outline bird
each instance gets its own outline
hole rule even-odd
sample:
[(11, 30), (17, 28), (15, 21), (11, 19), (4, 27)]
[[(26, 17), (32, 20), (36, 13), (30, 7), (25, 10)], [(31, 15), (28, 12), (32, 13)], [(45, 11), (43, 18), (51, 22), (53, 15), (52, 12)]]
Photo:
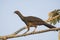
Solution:
[(20, 11), (17, 10), (13, 12), (18, 15), (21, 20), (25, 23), (27, 27), (27, 31), (24, 33), (27, 33), (30, 29), (30, 27), (35, 27), (34, 31), (33, 31), (34, 33), (38, 25), (41, 26), (39, 25), (43, 25), (51, 29), (52, 28), (56, 28), (56, 27), (52, 25), (47, 23), (40, 18), (32, 16), (23, 16)]

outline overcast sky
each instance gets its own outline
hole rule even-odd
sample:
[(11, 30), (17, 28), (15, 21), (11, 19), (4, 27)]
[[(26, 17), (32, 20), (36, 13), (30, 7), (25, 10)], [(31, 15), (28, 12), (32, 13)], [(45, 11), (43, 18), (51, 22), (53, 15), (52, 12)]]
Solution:
[[(21, 11), (21, 13), (25, 16), (35, 16), (40, 18), (44, 20), (47, 20), (48, 16), (48, 12), (49, 12), (55, 9), (60, 9), (60, 0), (0, 0), (0, 35), (2, 36), (3, 35), (7, 35), (12, 33), (21, 28), (25, 26), (25, 23), (22, 21), (21, 20), (15, 13), (14, 15), (14, 11), (17, 10)], [(52, 32), (48, 32), (39, 34), (31, 35), (23, 37), (16, 38), (8, 39), (9, 40), (58, 40), (58, 32), (54, 31), (50, 31)], [(38, 26), (37, 30), (48, 29), (47, 27), (43, 26)], [(59, 27), (60, 26), (58, 22), (56, 25), (53, 26)], [(29, 29), (31, 29), (33, 32), (34, 28), (34, 27)]]

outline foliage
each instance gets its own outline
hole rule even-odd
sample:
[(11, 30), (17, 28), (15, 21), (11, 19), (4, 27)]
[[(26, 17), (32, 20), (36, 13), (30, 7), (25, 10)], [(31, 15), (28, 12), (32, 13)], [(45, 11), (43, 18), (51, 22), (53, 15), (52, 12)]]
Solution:
[(58, 15), (59, 15), (59, 17), (56, 18), (50, 21), (50, 24), (54, 24), (54, 25), (58, 22), (59, 23), (60, 22), (60, 9), (56, 9), (52, 11), (48, 14), (49, 18), (52, 18)]

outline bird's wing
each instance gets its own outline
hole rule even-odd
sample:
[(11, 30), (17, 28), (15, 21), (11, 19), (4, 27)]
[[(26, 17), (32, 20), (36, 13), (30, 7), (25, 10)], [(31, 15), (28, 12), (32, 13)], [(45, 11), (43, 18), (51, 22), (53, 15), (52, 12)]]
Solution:
[(24, 18), (28, 20), (26, 21), (33, 22), (39, 22), (43, 21), (43, 20), (37, 17), (29, 16)]

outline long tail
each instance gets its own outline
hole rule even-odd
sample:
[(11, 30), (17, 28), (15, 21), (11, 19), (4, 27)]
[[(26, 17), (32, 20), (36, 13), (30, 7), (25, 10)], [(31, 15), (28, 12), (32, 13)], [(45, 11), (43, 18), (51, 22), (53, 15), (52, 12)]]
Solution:
[(46, 23), (43, 24), (49, 28), (56, 28), (56, 27), (50, 24)]

